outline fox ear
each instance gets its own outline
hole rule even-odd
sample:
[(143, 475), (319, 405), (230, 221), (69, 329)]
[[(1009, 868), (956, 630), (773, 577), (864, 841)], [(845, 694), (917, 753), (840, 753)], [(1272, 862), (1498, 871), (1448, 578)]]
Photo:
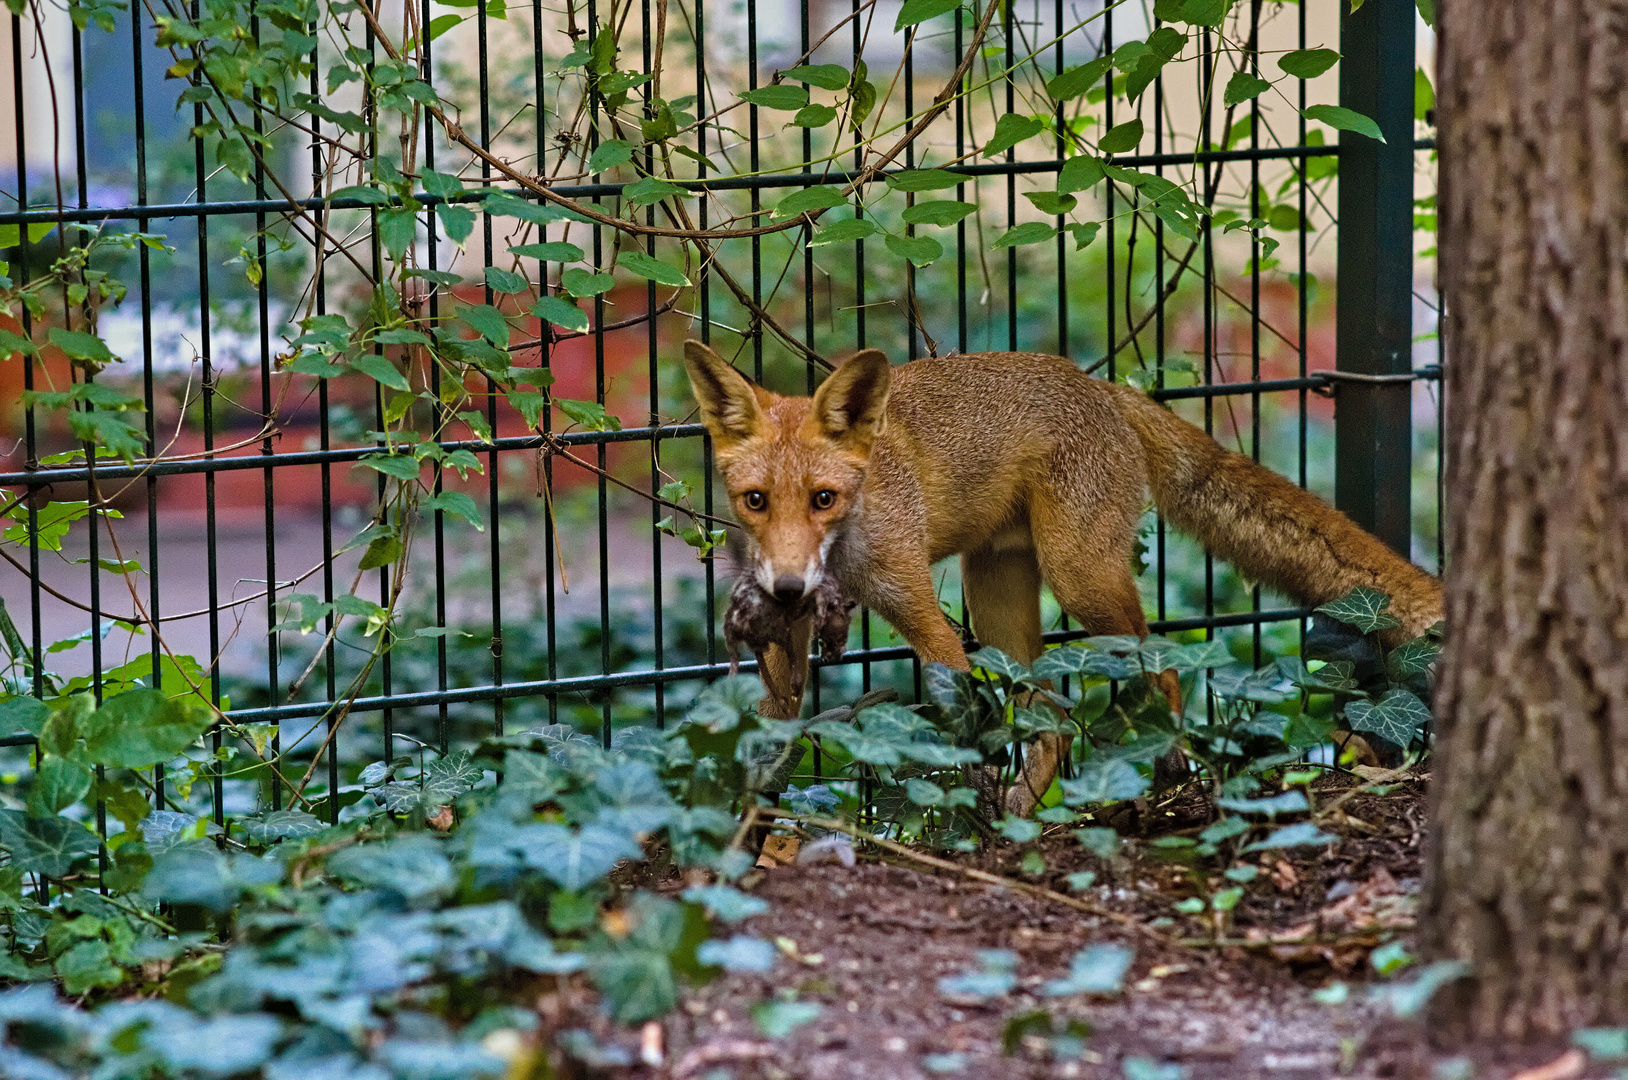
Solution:
[(693, 391), (698, 402), (703, 423), (716, 442), (723, 446), (750, 438), (761, 428), (762, 415), (757, 388), (722, 357), (699, 341), (690, 340), (685, 342), (685, 363)]
[(813, 395), (812, 417), (822, 434), (847, 448), (867, 454), (873, 442), (883, 429), (890, 384), (891, 369), (886, 355), (879, 350), (867, 349), (856, 354), (836, 369)]

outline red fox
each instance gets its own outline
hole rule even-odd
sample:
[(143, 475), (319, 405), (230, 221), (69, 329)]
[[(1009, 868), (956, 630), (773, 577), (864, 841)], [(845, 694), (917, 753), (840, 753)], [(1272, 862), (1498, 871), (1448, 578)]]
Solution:
[[(1063, 610), (1091, 634), (1148, 634), (1130, 558), (1148, 491), (1162, 515), (1248, 576), (1310, 604), (1322, 604), (1365, 584), (1390, 594), (1396, 641), (1422, 633), (1441, 618), (1440, 583), (1318, 498), (1215, 440), (1135, 389), (1092, 378), (1065, 358), (1017, 351), (918, 360), (894, 369), (880, 350), (862, 350), (837, 368), (811, 397), (786, 397), (756, 386), (706, 345), (686, 342), (685, 363), (733, 510), (749, 539), (749, 571), (765, 591), (789, 603), (803, 600), (831, 572), (847, 595), (873, 609), (907, 640), (923, 662), (969, 668), (961, 638), (941, 613), (930, 567), (953, 554), (961, 558), (963, 590), (978, 640), (1027, 663), (1042, 652), (1040, 590), (1045, 581)], [(1027, 815), (1051, 783), (1067, 741), (1049, 735), (1028, 746), (1021, 780), (1007, 793), (1007, 811)], [(793, 634), (790, 678), (774, 681), (800, 690), (764, 699), (771, 716), (797, 716), (808, 663), (808, 625)]]

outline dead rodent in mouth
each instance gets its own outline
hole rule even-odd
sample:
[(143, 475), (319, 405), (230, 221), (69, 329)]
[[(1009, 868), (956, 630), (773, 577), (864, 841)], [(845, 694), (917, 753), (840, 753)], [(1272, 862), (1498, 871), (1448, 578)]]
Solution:
[[(813, 615), (813, 635), (817, 641), (821, 658), (828, 661), (840, 658), (844, 651), (855, 602), (845, 597), (834, 577), (827, 573), (813, 592), (790, 604), (783, 603), (764, 591), (752, 573), (742, 573), (733, 586), (723, 624), (725, 643), (729, 653), (732, 673), (738, 670), (740, 648), (743, 644), (753, 652), (759, 663), (761, 673), (765, 671), (764, 657), (770, 646), (777, 646), (789, 656), (793, 653), (792, 628), (800, 619)], [(792, 698), (800, 697), (804, 686), (796, 685), (785, 689)]]

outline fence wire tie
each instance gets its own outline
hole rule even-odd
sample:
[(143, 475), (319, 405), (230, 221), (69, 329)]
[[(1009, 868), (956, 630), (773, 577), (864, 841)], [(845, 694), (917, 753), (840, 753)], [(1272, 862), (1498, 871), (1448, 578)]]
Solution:
[(1432, 365), (1411, 371), (1390, 373), (1367, 373), (1339, 370), (1321, 370), (1310, 373), (1328, 384), (1328, 393), (1337, 390), (1340, 383), (1349, 383), (1365, 385), (1383, 385), (1404, 384), (1416, 381), (1432, 381), (1441, 379), (1440, 366)]

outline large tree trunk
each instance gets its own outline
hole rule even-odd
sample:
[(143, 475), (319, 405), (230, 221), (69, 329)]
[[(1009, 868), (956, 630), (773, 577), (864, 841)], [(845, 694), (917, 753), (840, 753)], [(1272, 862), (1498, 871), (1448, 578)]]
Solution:
[(1428, 952), (1469, 962), (1472, 977), (1444, 994), (1436, 1007), (1458, 1035), (1527, 1037), (1628, 1020), (1628, 0), (1442, 0), (1439, 86), (1442, 277), (1447, 314), (1448, 512), (1447, 642), (1437, 692), (1438, 744), (1422, 929)]

